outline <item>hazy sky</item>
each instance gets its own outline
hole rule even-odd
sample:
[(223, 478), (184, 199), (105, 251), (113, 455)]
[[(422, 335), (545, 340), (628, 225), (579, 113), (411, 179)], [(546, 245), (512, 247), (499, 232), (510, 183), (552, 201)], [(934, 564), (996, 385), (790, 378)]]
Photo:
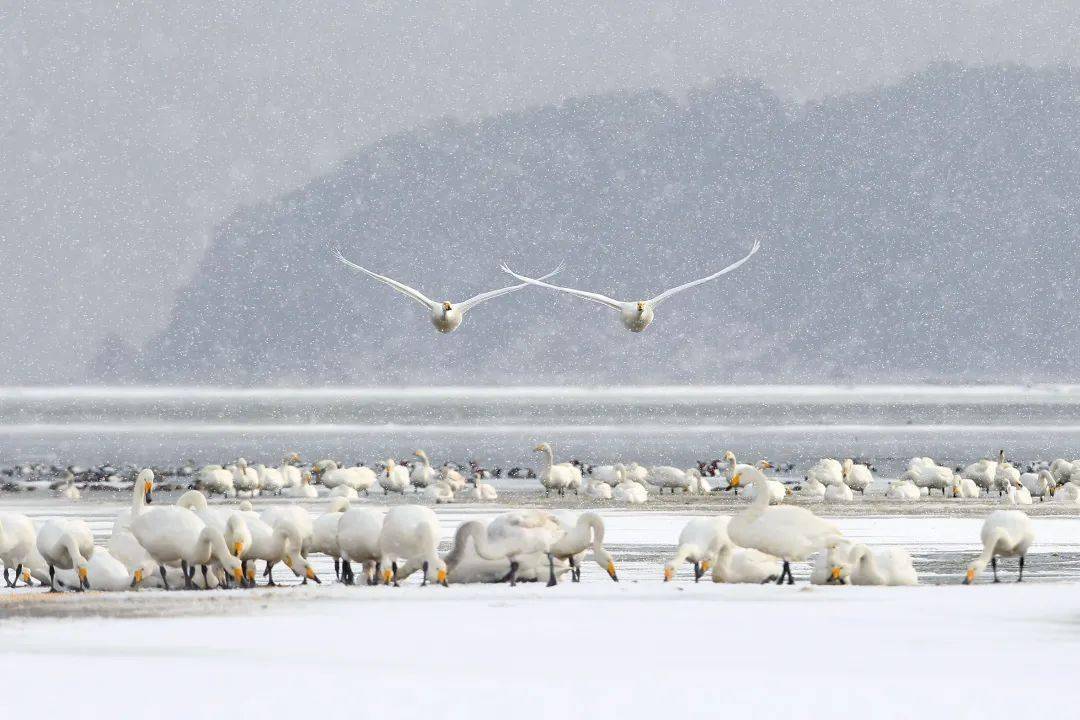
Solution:
[(238, 207), (295, 188), (385, 133), (446, 114), (473, 117), (600, 91), (657, 87), (675, 93), (722, 75), (756, 76), (789, 98), (800, 100), (894, 80), (938, 60), (1039, 65), (1080, 62), (1080, 2), (916, 1), (639, 2), (635, 0), (519, 2), (215, 2), (155, 3), (12, 0), (0, 3), (0, 308), (0, 383), (34, 382), (78, 374), (105, 332), (119, 332), (138, 344), (167, 320), (175, 292), (193, 272), (218, 222)]

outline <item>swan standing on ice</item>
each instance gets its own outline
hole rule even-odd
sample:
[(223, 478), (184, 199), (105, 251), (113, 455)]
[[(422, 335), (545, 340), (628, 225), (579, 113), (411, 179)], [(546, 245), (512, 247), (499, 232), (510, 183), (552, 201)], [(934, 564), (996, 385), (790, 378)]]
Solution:
[[(24, 564), (28, 561), (36, 544), (36, 531), (33, 524), (26, 515), (8, 512), (0, 512), (0, 560), (4, 565), (4, 580), (9, 588), (14, 588), (17, 581), (22, 577)], [(14, 579), (8, 579), (9, 570), (14, 570)]]
[(1030, 519), (1023, 511), (1013, 510), (999, 510), (991, 513), (984, 522), (980, 535), (983, 546), (983, 551), (978, 558), (969, 565), (964, 580), (964, 584), (972, 584), (985, 568), (988, 562), (992, 564), (995, 583), (999, 581), (997, 575), (997, 557), (1019, 557), (1019, 566), (1018, 583), (1022, 580), (1026, 552), (1034, 541), (1034, 530)]
[(580, 582), (580, 568), (579, 559), (587, 549), (592, 548), (594, 561), (606, 572), (613, 581), (618, 582), (615, 564), (613, 559), (603, 546), (605, 527), (603, 520), (596, 513), (586, 512), (572, 520), (561, 517), (556, 518), (563, 530), (563, 535), (550, 547), (549, 552), (552, 560), (566, 560), (570, 563), (572, 582)]
[(387, 496), (391, 492), (395, 492), (404, 495), (405, 491), (410, 479), (409, 470), (406, 466), (398, 465), (392, 458), (386, 461), (385, 471), (379, 479), (379, 483)]
[(535, 279), (517, 274), (506, 265), (502, 265), (503, 271), (523, 282), (559, 291), (612, 308), (620, 313), (620, 318), (625, 327), (633, 332), (642, 332), (654, 319), (654, 310), (660, 303), (681, 292), (724, 275), (738, 268), (750, 259), (760, 248), (760, 242), (755, 240), (750, 252), (740, 260), (713, 274), (670, 289), (649, 300), (637, 301), (618, 301), (601, 294), (548, 284), (541, 279)]
[(207, 465), (200, 470), (198, 475), (197, 486), (209, 494), (219, 494), (225, 497), (234, 497), (236, 493), (232, 472), (226, 470), (220, 465)]
[(777, 582), (781, 584), (787, 575), (789, 585), (794, 583), (790, 568), (790, 562), (804, 560), (816, 551), (842, 535), (836, 527), (821, 519), (805, 508), (793, 506), (769, 506), (769, 494), (764, 486), (765, 477), (759, 473), (751, 476), (751, 484), (758, 487), (759, 492), (750, 506), (732, 518), (728, 525), (728, 535), (733, 542), (742, 547), (755, 549), (781, 559), (783, 563), (781, 574)]
[(782, 564), (779, 559), (754, 549), (740, 548), (729, 542), (722, 545), (716, 554), (712, 570), (712, 579), (714, 583), (738, 584), (759, 584), (775, 581), (782, 573)]
[(1056, 482), (1053, 475), (1049, 470), (1044, 469), (1036, 473), (1025, 473), (1021, 475), (1020, 481), (1032, 497), (1038, 497), (1041, 503), (1048, 496), (1052, 497), (1056, 486)]
[(684, 527), (680, 534), (675, 555), (664, 565), (664, 581), (667, 582), (673, 579), (680, 565), (685, 562), (693, 563), (695, 583), (708, 571), (717, 553), (722, 546), (731, 542), (727, 533), (727, 528), (730, 518), (725, 516), (693, 518)]
[(280, 494), (285, 486), (285, 480), (283, 474), (277, 469), (259, 463), (255, 468), (257, 474), (259, 489), (265, 493)]
[(536, 446), (533, 450), (544, 454), (546, 462), (538, 475), (541, 484), (550, 496), (552, 490), (556, 491), (559, 496), (565, 495), (566, 490), (574, 485), (575, 481), (580, 485), (582, 475), (579, 468), (570, 463), (555, 463), (553, 450), (549, 443), (544, 442)]
[(332, 498), (325, 512), (313, 521), (313, 532), (310, 544), (310, 551), (327, 555), (333, 559), (335, 575), (335, 579), (341, 580), (340, 563), (340, 549), (338, 543), (338, 537), (340, 520), (343, 514), (350, 509), (349, 501), (344, 498)]
[[(461, 524), (456, 531), (452, 549), (443, 559), (447, 566), (448, 579), (451, 584), (500, 583), (509, 581), (506, 558), (501, 556), (494, 560), (484, 559), (476, 550), (476, 538), (481, 537), (487, 530), (481, 521), (470, 521)], [(550, 576), (550, 564), (546, 553), (536, 552), (515, 556), (514, 582), (536, 582)], [(554, 560), (554, 573), (556, 578), (573, 570), (567, 562), (560, 560)], [(468, 547), (472, 540), (472, 548)]]
[(842, 466), (842, 472), (843, 482), (854, 491), (857, 491), (864, 496), (866, 489), (873, 483), (873, 476), (869, 466), (862, 464), (855, 464), (852, 459), (844, 459)]
[[(264, 572), (270, 586), (274, 586), (273, 566), (279, 562), (285, 564), (305, 585), (309, 579), (320, 585), (321, 583), (313, 568), (302, 552), (305, 541), (304, 535), (296, 522), (289, 518), (281, 518), (272, 525), (260, 517), (253, 517), (253, 513), (247, 513), (245, 518), (250, 529), (252, 539), (250, 549), (245, 555), (245, 560), (263, 560), (266, 564)], [(249, 574), (248, 581), (253, 585), (255, 580)]]
[[(336, 259), (347, 266), (391, 287), (419, 303), (431, 312), (431, 322), (440, 333), (448, 333), (457, 329), (467, 312), (478, 305), (492, 299), (527, 287), (527, 282), (490, 291), (479, 294), (459, 303), (453, 303), (449, 301), (437, 302), (430, 299), (414, 288), (385, 276), (377, 274), (346, 259), (339, 249), (332, 251)], [(559, 272), (562, 266), (540, 278), (545, 279)]]
[(343, 513), (337, 524), (337, 545), (342, 558), (341, 579), (347, 586), (356, 583), (352, 563), (361, 563), (367, 584), (372, 585), (378, 583), (378, 571), (381, 560), (380, 537), (384, 520), (384, 513), (370, 508), (351, 508)]
[(953, 470), (938, 465), (931, 458), (923, 457), (909, 459), (907, 471), (900, 478), (910, 480), (918, 487), (930, 489), (940, 489), (944, 498), (947, 490), (951, 490), (953, 483)]
[[(114, 557), (105, 548), (96, 548), (87, 562), (87, 583), (93, 590), (110, 592), (123, 591), (138, 587), (143, 581), (145, 573), (141, 568), (131, 571), (124, 564)], [(79, 589), (80, 583), (79, 574), (74, 570), (58, 570), (55, 578), (62, 586), (73, 589)]]
[[(844, 482), (844, 476), (843, 465), (838, 461), (832, 458), (822, 458), (807, 470), (806, 477), (807, 481), (815, 480), (822, 485), (826, 487), (837, 482)], [(820, 493), (824, 496), (824, 490)]]
[(209, 526), (194, 513), (187, 509), (175, 506), (168, 506), (145, 510), (132, 518), (131, 531), (136, 539), (149, 553), (158, 567), (163, 582), (168, 590), (166, 566), (179, 563), (183, 572), (185, 589), (191, 589), (196, 568), (202, 567), (204, 578), (207, 574), (207, 566), (213, 561), (235, 577), (237, 583), (242, 585), (246, 583), (241, 566), (241, 561), (231, 553), (221, 532)]
[(1032, 505), (1033, 503), (1031, 495), (1028, 489), (1017, 479), (1013, 479), (1007, 476), (1006, 481), (1007, 485), (1006, 498), (1007, 503), (1011, 505)]
[(1054, 490), (1053, 497), (1054, 502), (1063, 504), (1072, 505), (1080, 504), (1080, 486), (1070, 481), (1061, 485)]
[[(430, 508), (414, 505), (392, 507), (385, 517), (379, 539), (384, 584), (392, 584), (396, 587), (399, 581), (404, 579), (417, 570), (422, 570), (424, 586), (431, 582), (447, 586), (446, 566), (437, 551), (440, 528), (438, 518)], [(399, 565), (399, 560), (404, 560), (403, 564)]]
[(619, 482), (614, 489), (613, 494), (614, 500), (631, 504), (644, 504), (648, 498), (648, 492), (644, 485), (635, 481), (626, 478), (624, 471), (618, 471)]
[(541, 553), (548, 558), (549, 570), (548, 586), (556, 584), (554, 558), (551, 554), (551, 548), (566, 532), (552, 514), (538, 510), (519, 510), (500, 514), (485, 526), (477, 520), (467, 524), (477, 553), (483, 560), (508, 562), (508, 568), (503, 580), (515, 585), (523, 557)]
[(981, 489), (989, 493), (994, 485), (997, 471), (997, 462), (985, 458), (970, 464), (963, 468), (960, 474), (962, 478), (970, 479)]
[(662, 494), (665, 488), (669, 489), (672, 495), (677, 489), (688, 492), (692, 484), (691, 476), (684, 470), (670, 466), (654, 466), (649, 469), (648, 482), (658, 488), (658, 493)]
[(37, 550), (48, 566), (51, 591), (56, 592), (55, 577), (56, 569), (73, 570), (78, 574), (80, 589), (89, 589), (88, 572), (88, 561), (94, 553), (93, 533), (84, 521), (75, 519), (53, 519), (46, 522), (38, 532), (36, 542)]
[(891, 482), (889, 488), (886, 492), (886, 497), (891, 499), (906, 500), (918, 500), (921, 496), (920, 490), (910, 479), (899, 479)]
[(420, 463), (415, 465), (410, 472), (410, 481), (416, 491), (426, 488), (430, 485), (435, 482), (437, 475), (436, 471), (431, 467), (427, 454), (422, 450), (415, 450), (414, 455), (420, 459)]
[(425, 499), (437, 504), (452, 503), (455, 501), (455, 495), (453, 490), (449, 484), (440, 479), (425, 488), (424, 495)]
[(999, 496), (1008, 491), (1010, 486), (1014, 487), (1020, 480), (1020, 472), (1010, 463), (1005, 458), (1005, 454), (1004, 450), (1000, 450), (998, 459), (993, 488), (999, 491)]
[(1059, 485), (1071, 481), (1074, 463), (1062, 458), (1054, 459), (1050, 464), (1049, 469), (1054, 481), (1053, 485)]

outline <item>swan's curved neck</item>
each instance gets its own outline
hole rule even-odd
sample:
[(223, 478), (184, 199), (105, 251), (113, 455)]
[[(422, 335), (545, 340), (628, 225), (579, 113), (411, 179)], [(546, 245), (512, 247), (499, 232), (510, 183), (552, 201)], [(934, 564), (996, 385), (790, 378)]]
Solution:
[(422, 450), (417, 452), (417, 456), (420, 458), (423, 465), (426, 469), (430, 469), (431, 467), (428, 457), (425, 451)]
[(1005, 532), (1000, 527), (991, 531), (987, 542), (984, 543), (983, 551), (977, 560), (984, 565), (990, 561), (994, 556), (999, 543), (1005, 536)]
[(554, 457), (552, 448), (546, 444), (541, 450), (544, 454), (546, 459), (547, 465), (549, 469), (553, 466), (554, 462)]
[(63, 536), (63, 543), (72, 563), (72, 568), (76, 570), (85, 564), (85, 559), (82, 554), (78, 544), (70, 533), (65, 532)]

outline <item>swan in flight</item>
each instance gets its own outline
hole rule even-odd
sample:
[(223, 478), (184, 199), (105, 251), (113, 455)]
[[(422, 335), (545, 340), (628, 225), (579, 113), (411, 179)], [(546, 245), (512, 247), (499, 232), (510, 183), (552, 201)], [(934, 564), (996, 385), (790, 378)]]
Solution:
[(526, 283), (561, 291), (611, 308), (619, 312), (624, 326), (633, 332), (640, 332), (646, 329), (654, 318), (654, 310), (660, 303), (683, 291), (712, 280), (737, 269), (750, 259), (760, 248), (760, 241), (756, 240), (748, 254), (738, 261), (715, 273), (667, 290), (649, 300), (633, 301), (619, 301), (601, 294), (544, 283), (544, 278), (535, 279), (517, 274), (505, 264), (500, 267), (503, 271), (521, 281)]
[[(517, 291), (536, 281), (531, 280), (514, 285), (481, 293), (459, 303), (433, 301), (416, 289), (385, 276), (373, 272), (346, 259), (339, 249), (332, 251), (336, 259), (347, 266), (391, 287), (421, 304), (431, 312), (432, 323), (440, 333), (449, 333), (457, 329), (467, 312), (478, 305), (494, 298)], [(562, 268), (561, 264), (557, 269), (543, 276), (541, 281), (555, 275)]]

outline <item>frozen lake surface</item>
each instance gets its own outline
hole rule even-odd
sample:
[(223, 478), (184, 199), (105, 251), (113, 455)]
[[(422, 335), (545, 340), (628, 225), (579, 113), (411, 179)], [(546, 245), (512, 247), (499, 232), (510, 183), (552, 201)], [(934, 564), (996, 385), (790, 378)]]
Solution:
[[(113, 717), (134, 706), (167, 717), (238, 710), (276, 716), (383, 714), (392, 717), (650, 717), (666, 711), (816, 717), (910, 717), (914, 711), (961, 717), (1003, 717), (1044, 711), (1061, 713), (1061, 679), (1076, 668), (1080, 644), (1076, 578), (1080, 565), (1080, 520), (1033, 508), (1037, 535), (1023, 583), (959, 585), (964, 565), (978, 552), (978, 533), (985, 503), (956, 504), (928, 501), (904, 518), (873, 515), (873, 502), (833, 517), (848, 536), (878, 546), (899, 545), (910, 549), (925, 585), (913, 588), (809, 587), (806, 565), (796, 565), (796, 587), (695, 585), (687, 569), (672, 583), (662, 583), (662, 566), (689, 516), (719, 507), (700, 503), (681, 508), (657, 505), (650, 509), (602, 508), (621, 581), (613, 584), (593, 563), (585, 564), (582, 584), (420, 587), (417, 580), (397, 589), (338, 586), (327, 558), (315, 557), (324, 585), (225, 591), (47, 594), (40, 588), (0, 592), (0, 674), (14, 682), (5, 706), (12, 714), (40, 709), (43, 698), (61, 688), (82, 717)], [(4, 505), (40, 518), (57, 515), (85, 516), (103, 541), (122, 502), (95, 498), (74, 502), (23, 494)], [(494, 515), (501, 507), (444, 506), (437, 508), (445, 541), (462, 520)], [(1014, 580), (1015, 562), (1002, 562), (1002, 579)], [(1014, 682), (991, 681), (1003, 666)], [(733, 511), (743, 502), (729, 499), (723, 509)], [(325, 500), (308, 504), (317, 514)]]

